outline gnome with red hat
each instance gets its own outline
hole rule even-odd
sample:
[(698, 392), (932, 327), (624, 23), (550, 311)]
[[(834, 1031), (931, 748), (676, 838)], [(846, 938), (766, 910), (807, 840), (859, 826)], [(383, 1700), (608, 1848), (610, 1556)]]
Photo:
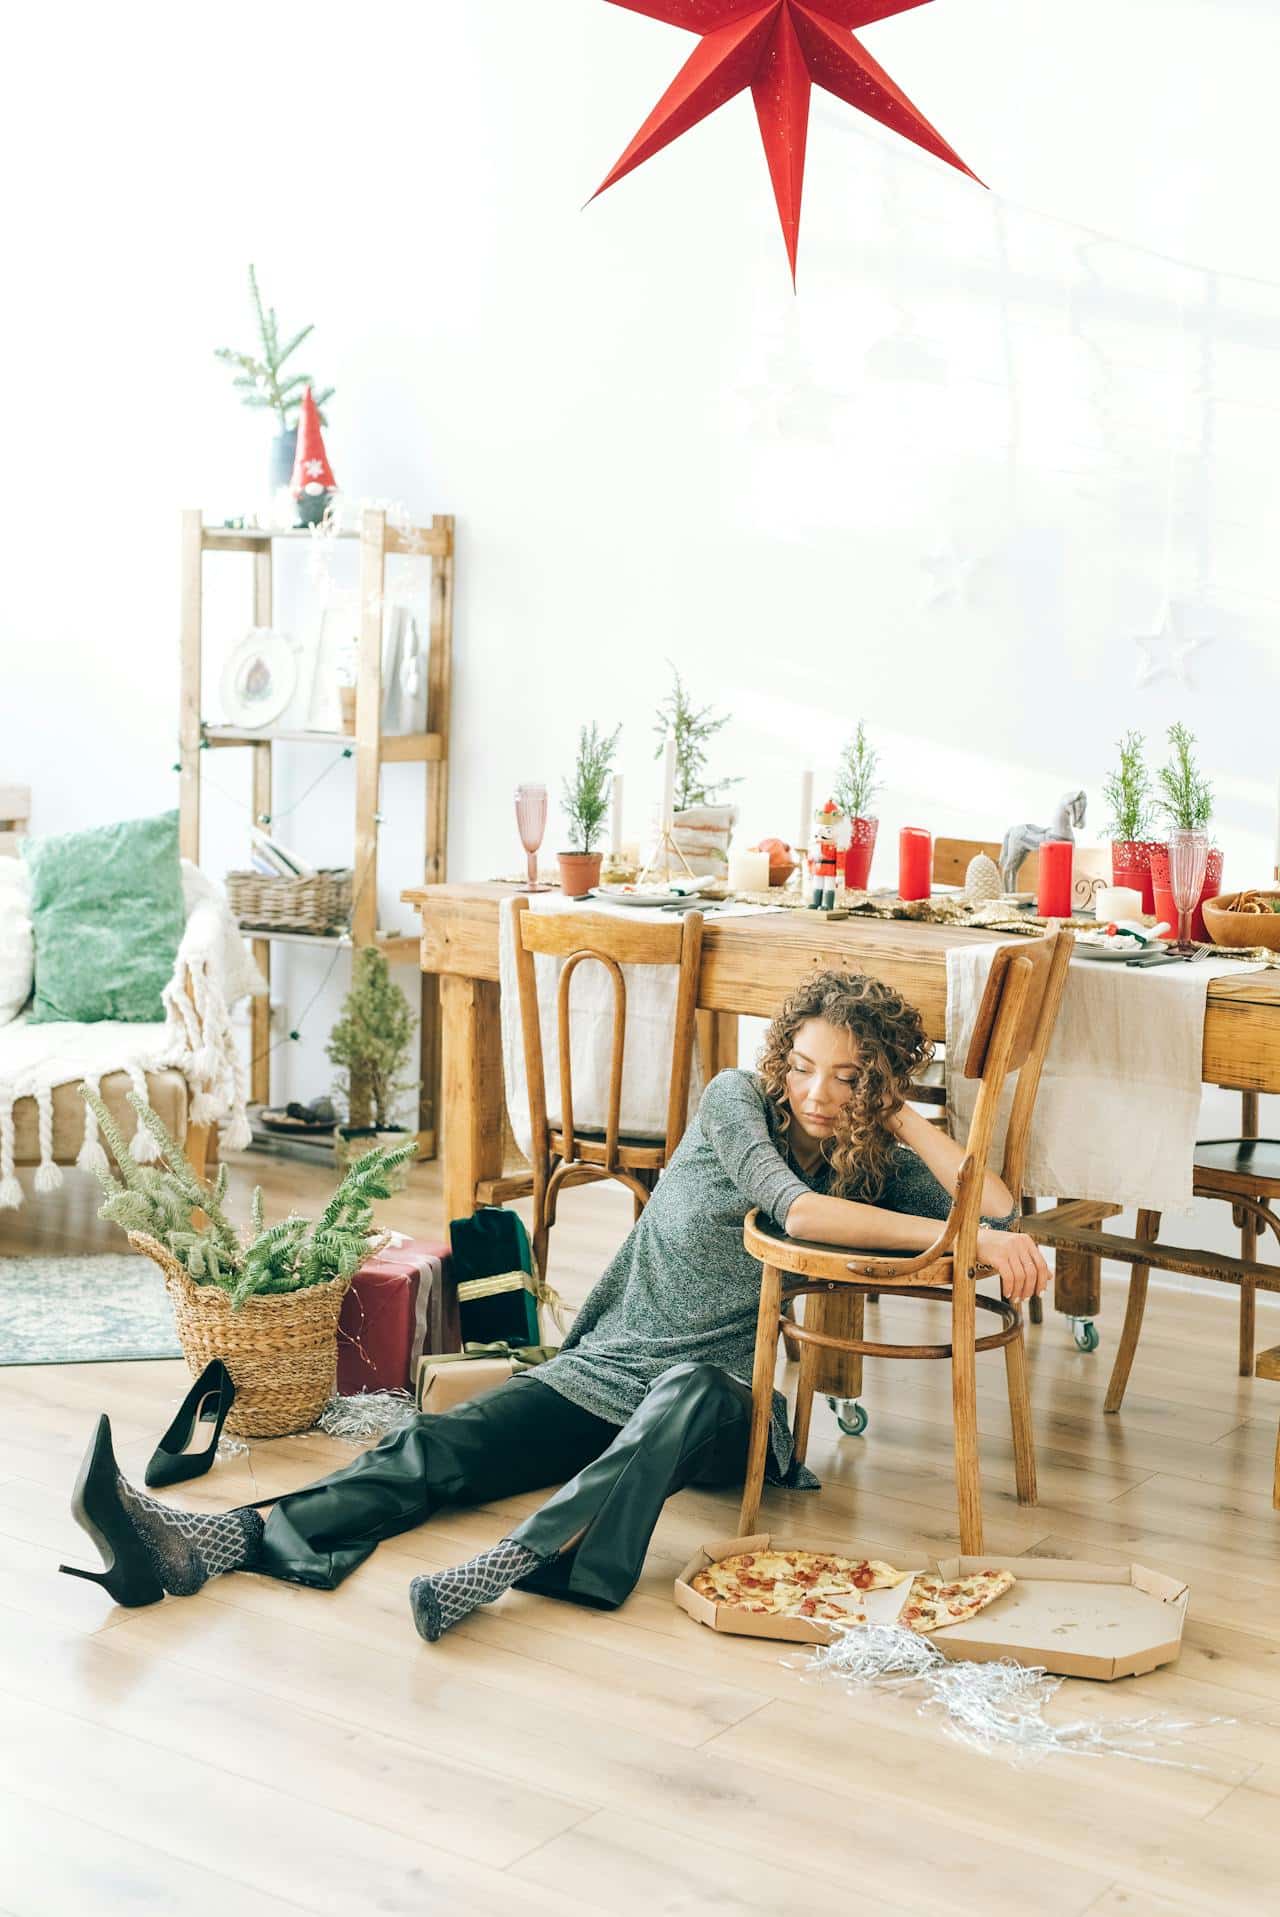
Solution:
[(297, 524), (305, 526), (319, 524), (337, 483), (329, 463), (323, 440), (319, 414), (309, 385), (302, 403), (297, 434), (295, 461), (289, 489), (297, 503)]

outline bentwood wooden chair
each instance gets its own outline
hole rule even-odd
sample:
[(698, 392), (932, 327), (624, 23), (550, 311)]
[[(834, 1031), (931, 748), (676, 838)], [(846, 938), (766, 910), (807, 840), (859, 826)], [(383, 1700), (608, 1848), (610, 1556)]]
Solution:
[[(785, 1324), (801, 1348), (794, 1428), (796, 1456), (806, 1455), (814, 1391), (857, 1395), (864, 1358), (951, 1361), (956, 1476), (961, 1552), (969, 1556), (983, 1550), (976, 1401), (976, 1355), (1000, 1348), (1005, 1353), (1018, 1501), (1036, 1503), (1036, 1475), (1021, 1312), (1009, 1301), (978, 1296), (976, 1282), (990, 1271), (977, 1257), (982, 1187), (1005, 1080), (1017, 1073), (1000, 1173), (1013, 1193), (1020, 1191), (1028, 1136), (1045, 1055), (1060, 1006), (1073, 940), (1070, 931), (1053, 930), (1042, 939), (1001, 946), (996, 952), (964, 1066), (965, 1077), (981, 1081), (952, 1209), (933, 1244), (916, 1257), (864, 1252), (792, 1239), (755, 1211), (745, 1223), (745, 1246), (763, 1267), (753, 1382), (752, 1425), (739, 1535), (755, 1532), (766, 1461), (783, 1300), (807, 1297), (805, 1324)], [(952, 1339), (946, 1344), (894, 1345), (865, 1340), (863, 1307), (870, 1292), (950, 1303)], [(978, 1338), (977, 1311), (998, 1315), (1000, 1330)]]
[[(1122, 1405), (1144, 1320), (1151, 1269), (1166, 1269), (1239, 1287), (1238, 1372), (1242, 1377), (1255, 1374), (1256, 1291), (1280, 1291), (1280, 1266), (1257, 1261), (1259, 1230), (1269, 1230), (1280, 1243), (1280, 1215), (1273, 1206), (1280, 1197), (1280, 1140), (1257, 1137), (1258, 1095), (1242, 1093), (1242, 1137), (1198, 1142), (1194, 1153), (1193, 1195), (1230, 1203), (1241, 1246), (1239, 1258), (1200, 1248), (1185, 1248), (1159, 1243), (1160, 1212), (1139, 1210), (1134, 1240), (1100, 1236), (1101, 1255), (1118, 1258), (1131, 1266), (1125, 1317), (1104, 1404), (1105, 1412), (1117, 1413)], [(1062, 1230), (1054, 1227), (1062, 1209), (1027, 1224), (1045, 1243), (1062, 1244)], [(1082, 1225), (1077, 1217), (1069, 1250), (1082, 1235)]]
[[(640, 923), (588, 912), (534, 914), (526, 897), (514, 900), (516, 968), (530, 1116), (534, 1227), (532, 1237), (537, 1269), (545, 1276), (549, 1233), (555, 1222), (559, 1195), (565, 1186), (612, 1178), (631, 1191), (637, 1219), (686, 1129), (703, 927), (702, 913), (689, 910), (678, 920)], [(627, 1005), (624, 966), (674, 966), (678, 971), (665, 1131), (660, 1135), (622, 1134), (621, 1108)], [(604, 1126), (582, 1127), (575, 1122), (569, 997), (576, 972), (587, 963), (603, 967), (612, 984), (612, 1019), (608, 1103)], [(562, 961), (556, 1000), (556, 1036), (559, 1065), (559, 1113), (549, 1118), (535, 958), (540, 953)]]

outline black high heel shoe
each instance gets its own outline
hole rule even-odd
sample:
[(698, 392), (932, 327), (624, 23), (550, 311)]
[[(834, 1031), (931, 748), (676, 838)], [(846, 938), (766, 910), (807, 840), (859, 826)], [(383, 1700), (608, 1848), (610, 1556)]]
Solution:
[(117, 1604), (137, 1608), (157, 1601), (166, 1594), (121, 1501), (118, 1488), (118, 1470), (113, 1451), (109, 1420), (105, 1413), (100, 1416), (94, 1437), (85, 1455), (72, 1496), (72, 1514), (99, 1549), (106, 1569), (101, 1573), (61, 1564), (58, 1571), (102, 1585)]
[[(210, 1362), (191, 1388), (148, 1463), (145, 1472), (145, 1484), (152, 1488), (167, 1486), (194, 1478), (206, 1472), (213, 1462), (224, 1423), (235, 1397), (235, 1386), (223, 1361), (215, 1358)], [(207, 1445), (195, 1451), (186, 1450), (197, 1423), (212, 1423), (214, 1428)]]

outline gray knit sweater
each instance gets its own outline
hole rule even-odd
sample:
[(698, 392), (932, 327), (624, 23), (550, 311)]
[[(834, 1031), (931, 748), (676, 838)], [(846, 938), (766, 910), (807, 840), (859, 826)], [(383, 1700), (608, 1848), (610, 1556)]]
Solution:
[[(670, 1367), (687, 1362), (711, 1363), (746, 1382), (751, 1380), (762, 1267), (743, 1247), (743, 1226), (747, 1213), (756, 1206), (785, 1230), (789, 1208), (802, 1193), (826, 1189), (829, 1172), (823, 1164), (806, 1180), (775, 1137), (762, 1084), (751, 1072), (729, 1068), (710, 1081), (696, 1115), (636, 1225), (587, 1298), (557, 1356), (528, 1374), (599, 1417), (622, 1425), (634, 1413), (653, 1382)], [(915, 1153), (899, 1145), (879, 1204), (892, 1211), (944, 1219), (952, 1198)], [(783, 1396), (775, 1391), (771, 1443), (775, 1471), (785, 1477), (792, 1465), (793, 1445)], [(786, 1480), (799, 1488), (815, 1488), (819, 1481), (801, 1465)]]

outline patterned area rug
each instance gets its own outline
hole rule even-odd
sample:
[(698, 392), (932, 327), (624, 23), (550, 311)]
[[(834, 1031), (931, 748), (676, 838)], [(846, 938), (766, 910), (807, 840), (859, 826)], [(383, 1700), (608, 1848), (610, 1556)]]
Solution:
[(161, 1273), (149, 1259), (126, 1253), (86, 1256), (0, 1258), (0, 1365), (56, 1364), (175, 1358), (182, 1355)]

